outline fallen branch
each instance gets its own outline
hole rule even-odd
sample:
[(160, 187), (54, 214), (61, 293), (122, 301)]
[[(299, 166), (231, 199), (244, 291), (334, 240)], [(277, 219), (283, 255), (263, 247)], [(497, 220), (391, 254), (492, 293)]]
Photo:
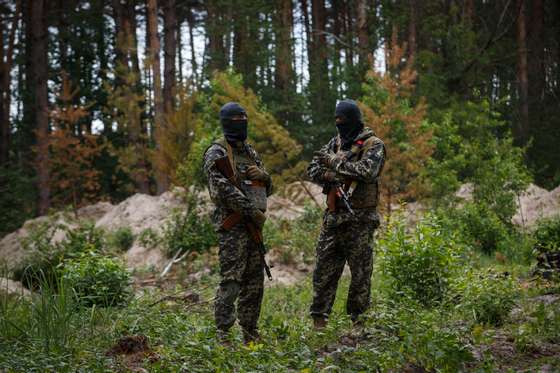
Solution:
[(181, 261), (188, 255), (189, 251), (187, 251), (182, 255), (178, 258), (178, 256), (183, 252), (182, 248), (181, 250), (177, 251), (173, 257), (165, 267), (159, 277), (160, 279), (164, 277), (169, 271), (171, 269), (172, 265), (180, 262)]

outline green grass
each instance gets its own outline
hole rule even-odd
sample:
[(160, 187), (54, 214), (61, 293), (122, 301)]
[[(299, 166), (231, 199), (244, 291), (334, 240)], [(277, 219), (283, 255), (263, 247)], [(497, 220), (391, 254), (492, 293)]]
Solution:
[[(216, 342), (211, 303), (217, 278), (212, 276), (190, 289), (177, 288), (173, 292), (194, 291), (201, 295), (201, 304), (185, 304), (179, 301), (157, 301), (170, 292), (149, 292), (137, 297), (125, 308), (80, 308), (71, 303), (71, 297), (64, 298), (46, 291), (26, 303), (11, 297), (1, 296), (0, 370), (15, 371), (128, 371), (121, 358), (114, 359), (104, 355), (121, 336), (141, 334), (148, 336), (150, 345), (159, 358), (154, 362), (139, 363), (151, 372), (170, 372), (182, 370), (196, 372), (218, 371), (267, 372), (285, 371), (306, 372), (387, 371), (416, 366), (435, 371), (452, 372), (471, 366), (481, 367), (482, 363), (473, 360), (471, 345), (492, 344), (492, 337), (481, 338), (483, 334), (491, 335), (496, 327), (467, 323), (449, 304), (433, 308), (424, 308), (405, 300), (388, 298), (374, 281), (373, 302), (362, 329), (355, 329), (343, 311), (349, 279), (343, 278), (329, 325), (324, 332), (314, 333), (308, 313), (312, 292), (310, 275), (295, 286), (266, 288), (260, 323), (262, 343), (243, 346), (239, 326), (233, 329), (231, 335), (232, 347), (223, 347)], [(522, 320), (508, 320), (500, 330), (510, 335), (518, 351), (516, 358), (522, 359), (543, 344), (558, 344), (560, 340), (559, 319), (560, 305), (542, 308), (532, 305), (528, 297), (520, 297)], [(542, 361), (560, 368), (560, 359), (550, 357)], [(485, 364), (495, 368), (497, 363), (489, 357)], [(552, 325), (557, 329), (546, 329), (546, 325)]]
[[(450, 273), (450, 288), (435, 302), (424, 304), (397, 287), (383, 268), (384, 255), (377, 256), (372, 285), (372, 304), (360, 328), (353, 327), (344, 310), (349, 279), (345, 277), (341, 280), (335, 305), (327, 329), (319, 333), (313, 330), (308, 310), (312, 297), (311, 273), (291, 287), (276, 286), (266, 289), (259, 324), (262, 342), (243, 346), (239, 326), (232, 328), (230, 348), (217, 343), (213, 315), (213, 299), (218, 279), (216, 253), (194, 254), (186, 261), (175, 267), (178, 284), (174, 289), (141, 289), (128, 305), (119, 307), (85, 307), (63, 282), (51, 286), (40, 280), (40, 291), (25, 301), (0, 292), (0, 371), (15, 372), (51, 371), (62, 372), (99, 372), (130, 371), (134, 367), (142, 367), (151, 372), (362, 372), (397, 372), (418, 369), (433, 372), (477, 371), (483, 372), (534, 369), (548, 363), (552, 371), (560, 369), (560, 300), (545, 305), (539, 296), (557, 297), (559, 286), (531, 280), (530, 266), (464, 251), (461, 269)], [(303, 219), (296, 224), (269, 226), (269, 239), (272, 246), (287, 248), (291, 260), (301, 257), (310, 258), (315, 236), (308, 233), (318, 228), (311, 210), (309, 222)], [(133, 363), (121, 355), (108, 357), (108, 352), (122, 336), (147, 335), (153, 354)], [(188, 274), (211, 267), (210, 273), (197, 282), (188, 279)], [(189, 292), (197, 293), (201, 299), (195, 303), (182, 301), (179, 296)], [(413, 271), (422, 271), (425, 266), (409, 267)], [(382, 251), (383, 240), (379, 239), (377, 251)], [(420, 251), (411, 250), (410, 256), (419, 255)], [(434, 238), (426, 234), (423, 243)], [(275, 239), (285, 246), (274, 245)]]

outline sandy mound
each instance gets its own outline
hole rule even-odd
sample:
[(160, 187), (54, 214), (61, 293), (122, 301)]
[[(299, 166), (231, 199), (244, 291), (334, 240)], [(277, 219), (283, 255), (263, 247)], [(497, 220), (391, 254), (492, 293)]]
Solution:
[[(550, 192), (531, 183), (526, 190), (520, 194), (517, 203), (517, 212), (512, 218), (512, 222), (519, 226), (531, 227), (540, 219), (554, 216), (560, 214), (560, 186)], [(468, 183), (462, 185), (456, 193), (456, 196), (464, 200), (468, 201), (472, 200), (473, 189), (472, 184)]]
[(532, 226), (540, 219), (554, 216), (560, 214), (560, 186), (550, 192), (535, 185), (531, 184), (524, 193), (519, 196), (517, 213), (513, 216), (512, 221), (519, 226)]
[[(181, 188), (177, 188), (172, 191), (166, 192), (158, 196), (154, 196), (143, 194), (135, 194), (122, 202), (100, 218), (96, 223), (96, 227), (112, 230), (124, 227), (129, 227), (136, 236), (140, 234), (148, 228), (160, 235), (164, 226), (175, 210), (187, 209), (183, 196), (185, 190)], [(129, 269), (136, 269), (151, 268), (159, 270), (164, 266), (167, 259), (161, 247), (151, 248), (147, 248), (141, 245), (141, 243), (135, 240), (132, 247), (125, 254), (125, 260)]]
[(326, 196), (322, 192), (322, 188), (310, 182), (303, 181), (301, 182), (295, 182), (287, 185), (284, 190), (281, 196), (277, 194), (270, 196), (268, 200), (268, 206), (267, 215), (274, 219), (294, 220), (303, 214), (305, 204), (319, 205), (322, 209), (325, 205)]
[(31, 295), (31, 292), (23, 286), (20, 282), (11, 280), (7, 278), (1, 277), (0, 278), (0, 292), (22, 296), (27, 296)]
[(166, 192), (159, 196), (154, 196), (143, 194), (136, 194), (123, 201), (101, 217), (96, 223), (96, 227), (112, 230), (123, 227), (130, 227), (134, 234), (138, 234), (149, 228), (159, 231), (164, 221), (171, 216), (173, 209), (180, 208), (185, 205), (177, 190)]
[[(78, 209), (76, 214), (65, 212), (59, 212), (51, 216), (43, 216), (26, 221), (20, 229), (7, 235), (0, 240), (0, 261), (7, 265), (8, 269), (16, 267), (29, 255), (33, 255), (33, 253), (29, 253), (24, 250), (21, 245), (21, 241), (30, 234), (31, 231), (42, 224), (50, 221), (57, 225), (73, 228), (77, 226), (77, 220), (91, 220), (95, 221), (113, 209), (113, 205), (107, 202), (101, 202)], [(55, 243), (64, 240), (66, 233), (61, 229), (57, 229), (51, 241)]]

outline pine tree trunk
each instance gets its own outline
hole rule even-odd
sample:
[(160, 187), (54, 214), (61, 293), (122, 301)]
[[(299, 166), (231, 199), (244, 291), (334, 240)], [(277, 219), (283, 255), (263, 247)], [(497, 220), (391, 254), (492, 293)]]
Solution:
[(208, 55), (209, 59), (208, 64), (208, 69), (210, 73), (216, 70), (224, 70), (227, 64), (226, 56), (226, 52), (224, 44), (224, 35), (221, 21), (223, 10), (220, 9), (221, 5), (218, 0), (207, 0), (207, 31), (209, 40), (208, 51)]
[(175, 0), (165, 0), (165, 6), (163, 10), (164, 18), (164, 78), (163, 101), (165, 112), (168, 116), (174, 110), (175, 106), (176, 80), (176, 69), (177, 33), (177, 28), (176, 5)]
[(528, 56), (528, 77), (529, 81), (528, 92), (528, 100), (531, 128), (535, 129), (539, 128), (542, 121), (542, 117), (543, 109), (542, 104), (544, 100), (545, 74), (544, 37), (544, 4), (543, 0), (532, 0), (532, 11), (530, 25), (530, 44)]
[[(149, 52), (153, 81), (154, 103), (154, 137), (156, 145), (156, 152), (161, 152), (161, 136), (164, 124), (164, 105), (161, 81), (160, 58), (160, 41), (157, 29), (158, 22), (157, 13), (157, 0), (147, 0), (147, 18), (148, 22), (147, 29), (147, 38), (149, 41)], [(158, 195), (164, 192), (168, 189), (169, 185), (168, 179), (156, 162), (155, 167), (155, 176)]]
[(410, 9), (409, 18), (409, 22), (408, 45), (408, 54), (410, 59), (414, 59), (416, 57), (417, 49), (417, 0), (409, 0), (409, 11)]
[(240, 11), (241, 14), (237, 15), (238, 19), (233, 21), (233, 31), (234, 35), (233, 42), (233, 65), (235, 70), (243, 75), (245, 84), (248, 84), (251, 79), (250, 85), (253, 89), (255, 85), (255, 80), (248, 77), (251, 73), (250, 68), (250, 58), (248, 46), (250, 36), (249, 35), (249, 26), (244, 13)]
[[(10, 139), (11, 129), (10, 120), (11, 98), (11, 90), (10, 86), (11, 80), (11, 72), (13, 61), (13, 56), (16, 30), (21, 12), (21, 0), (17, 0), (13, 19), (8, 37), (7, 48), (4, 54), (4, 47), (0, 48), (0, 122), (0, 166), (5, 165), (9, 160)], [(3, 41), (3, 27), (1, 27), (0, 36)]]
[(525, 0), (517, 0), (517, 4), (519, 11), (519, 15), (517, 19), (517, 75), (518, 87), (519, 111), (520, 117), (514, 133), (519, 144), (525, 144), (528, 139), (529, 118), (528, 95), (528, 68), (526, 24), (526, 15)]
[(311, 48), (309, 52), (309, 86), (311, 97), (310, 99), (314, 124), (322, 126), (323, 134), (327, 133), (325, 124), (332, 121), (332, 115), (334, 104), (331, 99), (328, 72), (328, 66), (327, 43), (325, 34), (326, 28), (326, 12), (324, 0), (312, 0), (312, 19)]
[(293, 25), (292, 0), (278, 0), (276, 4), (275, 19), (275, 26), (274, 28), (276, 36), (275, 53), (275, 87), (279, 94), (280, 100), (280, 106), (279, 119), (284, 125), (288, 125), (290, 97), (295, 94), (295, 76), (293, 66), (292, 37)]
[(182, 26), (184, 19), (180, 18), (177, 23), (177, 26), (175, 32), (176, 32), (177, 48), (176, 46), (177, 54), (177, 62), (178, 66), (177, 75), (177, 82), (180, 86), (184, 84), (183, 69), (183, 65), (184, 61), (182, 51), (183, 45), (182, 30)]
[(473, 22), (474, 12), (475, 7), (474, 0), (465, 0), (464, 3), (463, 21), (466, 23), (471, 23)]
[(32, 62), (33, 50), (33, 34), (32, 1), (26, 1), (22, 3), (22, 17), (25, 28), (24, 35), (25, 35), (23, 72), (24, 81), (22, 97), (23, 115), (22, 132), (24, 133), (23, 140), (24, 143), (21, 150), (23, 155), (22, 160), (28, 170), (35, 167), (35, 156), (32, 148), (35, 142), (35, 96), (34, 91), (35, 83), (34, 71)]
[(371, 51), (369, 51), (369, 43), (368, 27), (367, 18), (367, 0), (359, 0), (357, 3), (357, 23), (356, 25), (358, 37), (358, 48), (359, 64), (362, 66), (368, 66), (368, 56)]
[(194, 83), (198, 86), (200, 83), (198, 76), (198, 67), (196, 59), (193, 30), (194, 28), (194, 17), (190, 6), (187, 11), (187, 18), (189, 34), (189, 42), (191, 54), (191, 65)]
[(46, 0), (33, 0), (31, 7), (32, 56), (31, 65), (32, 63), (35, 103), (34, 109), (36, 128), (36, 162), (37, 186), (39, 193), (38, 208), (38, 212), (41, 216), (47, 213), (50, 205), (50, 197), (48, 153), (48, 134), (49, 130), (48, 117), (48, 93), (47, 88), (48, 70), (47, 28), (46, 13)]

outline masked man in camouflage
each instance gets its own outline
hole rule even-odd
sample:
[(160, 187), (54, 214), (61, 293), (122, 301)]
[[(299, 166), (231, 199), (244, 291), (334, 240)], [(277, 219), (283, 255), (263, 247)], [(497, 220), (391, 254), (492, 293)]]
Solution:
[(327, 194), (328, 207), (324, 214), (322, 227), (316, 249), (316, 265), (313, 275), (314, 296), (310, 311), (317, 329), (325, 327), (333, 305), (339, 279), (347, 262), (351, 273), (351, 282), (346, 306), (346, 310), (355, 323), (369, 305), (372, 268), (373, 262), (373, 232), (380, 225), (377, 210), (379, 196), (379, 178), (383, 168), (385, 159), (385, 147), (383, 142), (375, 136), (372, 130), (364, 126), (360, 110), (354, 100), (342, 100), (336, 106), (335, 117), (338, 134), (316, 153), (308, 169), (308, 174), (313, 181), (323, 187), (323, 192)]
[[(266, 200), (272, 189), (271, 179), (265, 170), (262, 161), (252, 146), (247, 143), (247, 116), (245, 111), (239, 104), (231, 102), (221, 107), (220, 116), (224, 137), (211, 145), (204, 154), (204, 170), (208, 178), (208, 187), (211, 198), (215, 205), (213, 220), (219, 239), (220, 282), (215, 301), (215, 319), (218, 337), (224, 342), (229, 330), (235, 321), (235, 303), (237, 299), (237, 317), (242, 328), (245, 342), (258, 338), (257, 325), (263, 293), (263, 260), (252, 238), (247, 232), (246, 221), (260, 229), (265, 221)], [(217, 165), (217, 160), (227, 158), (235, 177), (236, 183), (222, 173)]]

